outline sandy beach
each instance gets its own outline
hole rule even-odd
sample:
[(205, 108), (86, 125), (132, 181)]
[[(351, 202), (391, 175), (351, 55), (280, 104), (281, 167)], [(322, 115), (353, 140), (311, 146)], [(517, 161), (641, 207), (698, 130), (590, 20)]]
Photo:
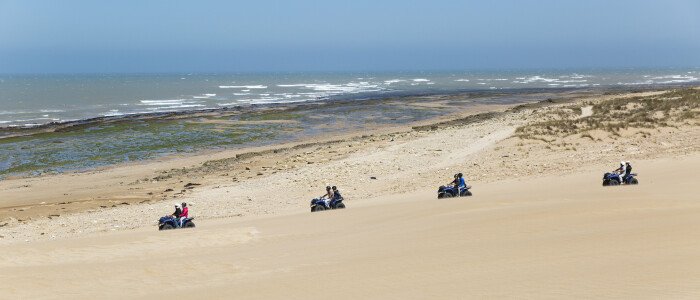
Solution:
[[(699, 178), (693, 171), (700, 166), (699, 89), (687, 88), (678, 90), (596, 94), (528, 104), (476, 106), (446, 117), (405, 126), (379, 127), (370, 131), (251, 149), (214, 152), (122, 165), (94, 171), (0, 181), (0, 252), (0, 296), (16, 299), (71, 298), (152, 298), (174, 291), (192, 298), (295, 299), (339, 298), (343, 299), (510, 298), (700, 298), (700, 244), (698, 237), (700, 198), (692, 186)], [(188, 202), (197, 224), (196, 229), (157, 232), (156, 219), (170, 212), (174, 202)], [(328, 185), (338, 185), (349, 209), (310, 214), (308, 202)], [(601, 187), (602, 174), (615, 168), (621, 159), (631, 161), (641, 183), (637, 186)], [(475, 196), (437, 200), (435, 190), (458, 172), (463, 172)]]

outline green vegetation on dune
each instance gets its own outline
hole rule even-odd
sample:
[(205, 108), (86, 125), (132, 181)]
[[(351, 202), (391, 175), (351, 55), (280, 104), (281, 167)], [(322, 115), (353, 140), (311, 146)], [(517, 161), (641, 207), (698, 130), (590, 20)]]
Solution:
[(601, 130), (617, 136), (622, 129), (640, 128), (672, 127), (685, 124), (695, 126), (700, 125), (700, 90), (694, 89), (681, 89), (659, 95), (627, 98), (616, 98), (591, 104), (593, 115), (581, 118), (582, 106), (574, 106), (547, 112), (542, 116), (549, 120), (517, 128), (516, 135), (523, 139), (546, 140), (553, 137), (564, 137), (576, 134), (581, 134), (585, 137), (590, 137), (589, 131)]

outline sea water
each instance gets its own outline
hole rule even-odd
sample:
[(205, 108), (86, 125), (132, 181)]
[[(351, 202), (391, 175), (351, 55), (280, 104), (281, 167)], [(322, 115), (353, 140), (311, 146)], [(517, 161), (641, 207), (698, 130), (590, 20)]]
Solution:
[(386, 96), (480, 90), (501, 90), (531, 88), (573, 89), (580, 88), (640, 86), (676, 84), (690, 84), (700, 82), (700, 71), (696, 69), (647, 69), (643, 70), (582, 70), (446, 72), (387, 72), (365, 73), (276, 73), (254, 74), (106, 74), (0, 75), (0, 127), (19, 126), (32, 126), (55, 122), (64, 122), (104, 116), (110, 116), (177, 111), (185, 111), (266, 104), (303, 102), (324, 100), (329, 101), (340, 99), (366, 99)]

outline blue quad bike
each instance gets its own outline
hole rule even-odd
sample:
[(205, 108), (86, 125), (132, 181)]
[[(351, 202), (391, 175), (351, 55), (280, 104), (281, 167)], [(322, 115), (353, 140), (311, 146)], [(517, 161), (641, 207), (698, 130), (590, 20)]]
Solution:
[(472, 194), (470, 190), (468, 190), (472, 187), (468, 187), (458, 192), (458, 190), (456, 187), (447, 185), (449, 186), (440, 186), (438, 190), (438, 199), (448, 198), (460, 196), (472, 196)]
[(636, 179), (637, 174), (636, 173), (632, 173), (629, 175), (623, 178), (623, 182), (620, 182), (620, 179), (618, 175), (619, 174), (607, 172), (609, 173), (605, 173), (603, 177), (603, 181), (602, 185), (605, 186), (617, 186), (621, 184), (631, 185), (635, 185), (639, 183), (637, 177)]
[(345, 208), (345, 204), (343, 202), (344, 199), (342, 198), (330, 201), (329, 206), (326, 206), (326, 205), (325, 201), (321, 198), (314, 198), (310, 203), (311, 212), (324, 211), (324, 210), (333, 209), (343, 209)]
[(183, 221), (182, 227), (178, 227), (179, 220), (176, 218), (172, 216), (164, 216), (159, 219), (159, 224), (158, 226), (159, 230), (168, 230), (180, 228), (194, 228), (195, 226), (194, 222), (193, 221), (194, 217), (186, 218)]

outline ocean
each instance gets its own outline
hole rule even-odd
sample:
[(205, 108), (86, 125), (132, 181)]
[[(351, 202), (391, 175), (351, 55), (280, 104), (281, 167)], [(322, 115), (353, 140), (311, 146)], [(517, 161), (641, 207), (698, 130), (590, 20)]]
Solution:
[(494, 71), (470, 72), (390, 72), (368, 73), (277, 73), (255, 74), (102, 74), (20, 75), (0, 75), (0, 127), (34, 126), (55, 122), (65, 122), (105, 116), (123, 116), (135, 114), (197, 110), (269, 104), (378, 98), (387, 96), (431, 93), (435, 94), (465, 91), (526, 89), (531, 88), (571, 89), (582, 88), (643, 86), (692, 83), (700, 81), (700, 71), (696, 69), (647, 69), (643, 70), (604, 70)]

